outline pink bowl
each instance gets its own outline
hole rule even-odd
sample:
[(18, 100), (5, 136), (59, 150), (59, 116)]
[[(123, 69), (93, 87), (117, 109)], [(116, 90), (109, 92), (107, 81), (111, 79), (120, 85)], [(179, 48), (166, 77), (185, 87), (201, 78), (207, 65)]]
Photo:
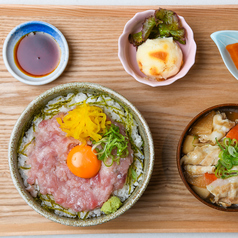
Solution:
[(171, 77), (164, 81), (149, 80), (140, 70), (137, 64), (136, 59), (136, 47), (129, 43), (128, 37), (130, 33), (135, 33), (141, 30), (144, 19), (149, 16), (154, 14), (155, 10), (149, 10), (137, 13), (136, 13), (134, 17), (127, 22), (124, 28), (124, 30), (118, 41), (118, 56), (126, 72), (135, 78), (139, 82), (146, 84), (153, 87), (169, 85), (171, 84), (180, 78), (184, 77), (195, 62), (196, 48), (196, 44), (194, 40), (193, 31), (186, 22), (183, 17), (179, 16), (182, 24), (186, 31), (186, 45), (179, 44), (183, 53), (183, 57), (184, 63), (181, 69), (175, 76)]

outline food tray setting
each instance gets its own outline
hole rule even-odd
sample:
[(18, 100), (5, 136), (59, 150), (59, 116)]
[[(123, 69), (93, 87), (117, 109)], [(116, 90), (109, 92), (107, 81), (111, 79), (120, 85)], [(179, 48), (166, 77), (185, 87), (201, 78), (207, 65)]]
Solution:
[[(3, 24), (0, 30), (2, 43), (0, 52), (2, 52), (3, 43), (12, 29), (25, 22), (36, 21), (46, 22), (56, 27), (64, 36), (68, 43), (69, 57), (67, 65), (64, 71), (57, 79), (44, 85), (31, 85), (20, 82), (10, 74), (4, 64), (3, 56), (0, 60), (1, 106), (1, 131), (0, 194), (0, 235), (29, 235), (105, 233), (115, 233), (174, 232), (238, 232), (237, 223), (238, 213), (220, 211), (207, 206), (191, 195), (181, 179), (177, 168), (176, 155), (178, 143), (184, 130), (190, 121), (202, 111), (215, 105), (224, 104), (238, 104), (238, 82), (228, 70), (225, 65), (217, 47), (210, 35), (216, 31), (231, 30), (238, 30), (235, 25), (232, 29), (228, 29), (236, 15), (238, 6), (198, 6), (162, 6), (173, 11), (185, 19), (192, 31), (196, 47), (195, 63), (183, 77), (169, 85), (162, 87), (153, 87), (140, 83), (125, 71), (118, 57), (118, 40), (121, 35), (126, 24), (136, 13), (160, 8), (159, 6), (129, 7), (120, 6), (96, 7), (54, 6), (49, 10), (47, 6), (10, 6), (6, 5), (0, 7), (0, 19)], [(154, 162), (153, 171), (150, 178), (150, 169), (147, 176), (149, 181), (148, 186), (143, 188), (144, 193), (136, 198), (137, 202), (115, 219), (100, 225), (83, 227), (66, 226), (49, 220), (39, 214), (24, 201), (14, 186), (9, 169), (8, 158), (8, 145), (13, 128), (25, 108), (41, 94), (44, 102), (44, 93), (48, 90), (55, 92), (57, 87), (64, 84), (84, 82), (102, 85), (119, 93), (116, 97), (124, 98), (126, 105), (131, 105), (133, 115), (137, 117), (137, 109), (141, 116), (140, 121), (145, 120), (150, 129), (154, 145)]]

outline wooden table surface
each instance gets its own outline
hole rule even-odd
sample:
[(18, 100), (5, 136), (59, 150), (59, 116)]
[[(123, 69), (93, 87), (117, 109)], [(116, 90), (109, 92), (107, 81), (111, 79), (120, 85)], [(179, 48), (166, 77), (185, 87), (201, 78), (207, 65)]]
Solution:
[[(228, 213), (214, 210), (201, 203), (187, 191), (179, 176), (176, 165), (176, 149), (181, 133), (189, 121), (197, 114), (208, 107), (218, 104), (227, 103), (238, 103), (238, 81), (227, 71), (216, 46), (209, 36), (212, 32), (220, 30), (238, 30), (238, 6), (162, 6), (168, 9), (174, 10), (180, 15), (184, 17), (194, 32), (197, 48), (196, 63), (185, 77), (168, 86), (154, 88), (139, 83), (125, 72), (117, 56), (117, 40), (123, 30), (125, 24), (136, 12), (151, 9), (156, 9), (160, 6), (127, 7), (119, 6), (84, 7), (80, 6), (25, 6), (1, 5), (0, 10), (0, 151), (0, 235), (32, 235), (57, 234), (110, 233), (133, 233), (156, 232), (238, 232), (238, 213)], [(113, 221), (93, 227), (82, 228), (70, 227), (51, 222), (31, 209), (19, 195), (12, 182), (8, 165), (8, 143), (12, 129), (17, 119), (23, 110), (36, 96), (57, 85), (70, 82), (94, 82), (113, 89), (124, 96), (136, 106), (146, 119), (152, 132), (155, 146), (155, 164), (151, 180), (144, 194), (134, 206), (124, 214)], [(64, 34), (68, 42), (70, 50), (70, 59), (66, 70), (58, 79), (51, 83), (43, 86), (34, 86), (26, 85), (13, 78), (4, 65), (2, 57), (2, 48), (5, 38), (12, 29), (19, 24), (31, 20), (42, 20), (54, 25)]]

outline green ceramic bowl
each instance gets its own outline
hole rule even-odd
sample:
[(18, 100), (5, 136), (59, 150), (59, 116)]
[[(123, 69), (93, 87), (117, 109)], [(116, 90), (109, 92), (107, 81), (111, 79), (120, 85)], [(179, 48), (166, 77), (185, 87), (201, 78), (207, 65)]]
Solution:
[[(111, 220), (122, 214), (135, 204), (145, 190), (149, 182), (152, 173), (154, 160), (154, 148), (152, 136), (149, 128), (145, 120), (138, 110), (125, 98), (111, 89), (92, 83), (72, 83), (68, 84), (60, 85), (49, 90), (39, 96), (28, 105), (17, 121), (12, 132), (9, 144), (9, 154), (8, 152), (10, 170), (14, 185), (15, 185), (18, 191), (25, 201), (36, 211), (45, 217), (53, 221), (66, 225), (83, 227), (100, 224)], [(144, 142), (144, 152), (145, 156), (143, 177), (139, 184), (128, 199), (123, 204), (115, 213), (109, 215), (105, 215), (95, 218), (91, 218), (84, 220), (73, 218), (62, 217), (58, 216), (52, 212), (50, 212), (41, 207), (39, 203), (34, 200), (30, 193), (26, 191), (18, 169), (17, 150), (21, 135), (29, 128), (34, 117), (49, 101), (61, 95), (65, 96), (69, 93), (74, 93), (76, 92), (95, 92), (108, 94), (112, 98), (120, 102), (128, 108), (134, 117), (139, 126), (139, 130)]]

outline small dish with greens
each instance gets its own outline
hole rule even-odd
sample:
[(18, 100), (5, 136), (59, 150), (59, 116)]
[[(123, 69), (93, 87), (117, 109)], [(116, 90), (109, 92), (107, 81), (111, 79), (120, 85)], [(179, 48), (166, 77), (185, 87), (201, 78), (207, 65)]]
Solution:
[[(122, 64), (127, 73), (134, 77), (137, 81), (153, 87), (169, 85), (178, 79), (184, 77), (195, 62), (196, 48), (196, 44), (193, 37), (193, 31), (186, 22), (184, 18), (178, 15), (173, 11), (159, 8), (158, 10), (150, 10), (137, 13), (132, 19), (128, 21), (124, 28), (123, 34), (119, 37), (118, 45), (119, 49), (118, 54)], [(164, 54), (153, 54), (153, 62), (158, 62), (162, 60), (163, 62), (156, 66), (156, 68), (151, 69), (150, 65), (146, 65), (151, 57), (147, 59), (148, 48), (154, 48), (160, 44), (166, 44), (169, 43), (171, 51), (176, 53), (171, 53), (166, 52), (166, 58)], [(138, 57), (139, 52), (138, 49), (143, 48), (147, 48), (143, 50)], [(158, 55), (160, 56), (160, 60), (154, 60)], [(162, 47), (155, 50), (161, 51)], [(167, 72), (162, 72), (165, 67)], [(156, 41), (160, 41), (162, 39), (162, 43)], [(172, 63), (176, 60), (176, 64)], [(168, 40), (170, 42), (163, 42)]]

